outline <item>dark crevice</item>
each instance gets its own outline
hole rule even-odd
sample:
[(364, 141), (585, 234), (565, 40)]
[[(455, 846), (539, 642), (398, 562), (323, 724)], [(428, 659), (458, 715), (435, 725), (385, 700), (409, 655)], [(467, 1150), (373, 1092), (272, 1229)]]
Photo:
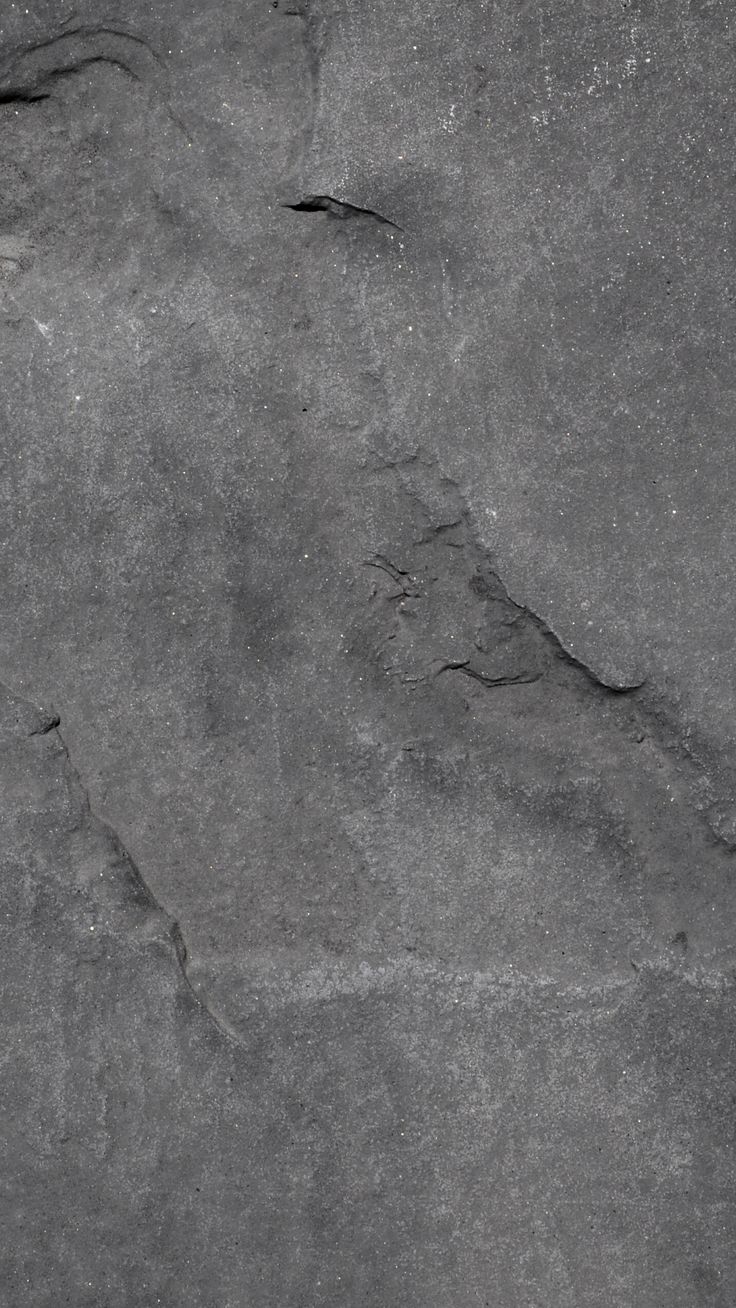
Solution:
[(26, 48), (5, 63), (0, 76), (0, 104), (17, 103), (32, 103), (49, 97), (49, 88), (62, 79), (69, 78), (94, 65), (104, 65), (119, 70), (138, 83), (148, 85), (161, 99), (171, 120), (191, 142), (191, 134), (172, 108), (167, 91), (166, 66), (162, 58), (145, 39), (118, 28), (102, 27), (78, 27)]
[(327, 195), (307, 195), (300, 201), (293, 203), (283, 203), (282, 207), (298, 212), (325, 212), (335, 218), (343, 220), (354, 218), (369, 218), (380, 224), (401, 232), (402, 228), (392, 220), (371, 209), (363, 208)]
[(29, 732), (29, 736), (41, 735), (45, 735), (56, 729), (60, 726), (60, 718), (58, 714), (51, 714), (40, 726)]
[[(645, 686), (645, 678), (628, 681), (614, 680), (591, 666), (570, 651), (549, 624), (530, 607), (513, 599), (499, 574), (493, 566), (487, 551), (481, 551), (483, 559), (484, 588), (488, 590), (488, 597), (501, 603), (509, 616), (506, 620), (512, 626), (517, 620), (529, 625), (557, 660), (580, 673), (600, 691), (617, 696), (631, 695)], [(468, 667), (465, 672), (488, 685), (525, 684), (538, 680), (543, 673), (537, 671), (522, 672), (510, 678), (489, 678)], [(466, 509), (461, 516), (468, 542), (475, 541), (469, 514)], [(432, 534), (435, 539), (443, 533), (444, 527), (439, 525)]]
[(411, 584), (413, 580), (408, 572), (397, 567), (382, 555), (376, 555), (371, 559), (364, 560), (364, 565), (381, 571), (391, 578), (400, 588), (398, 595), (407, 598), (415, 598), (419, 596), (420, 592), (415, 585)]
[(16, 104), (31, 104), (50, 99), (50, 94), (33, 89), (12, 87), (0, 92), (0, 106)]
[[(644, 676), (630, 680), (616, 679), (594, 668), (569, 650), (548, 622), (527, 605), (515, 600), (495, 567), (492, 555), (478, 540), (471, 515), (459, 486), (452, 478), (441, 476), (440, 483), (444, 491), (455, 497), (456, 511), (440, 522), (432, 519), (417, 544), (423, 548), (438, 544), (466, 551), (474, 573), (470, 585), (477, 598), (499, 607), (503, 614), (502, 625), (509, 629), (519, 624), (533, 633), (539, 646), (551, 653), (555, 664), (562, 663), (585, 678), (598, 692), (620, 697), (634, 695), (646, 685)], [(489, 686), (502, 685), (529, 684), (545, 674), (539, 669), (526, 669), (512, 675), (495, 678), (473, 667), (469, 658), (465, 667), (461, 666), (457, 669)], [(418, 504), (423, 513), (428, 514), (422, 498), (404, 484), (404, 478), (397, 468), (404, 493)], [(374, 554), (373, 558), (387, 562), (384, 556)]]
[(456, 670), (488, 687), (505, 687), (533, 683), (541, 679), (544, 674), (540, 671), (494, 676), (487, 675), (475, 669), (468, 663), (462, 663), (454, 666), (450, 664), (444, 670)]
[(117, 69), (136, 81), (141, 80), (138, 74), (125, 61), (106, 54), (95, 54), (82, 58), (71, 64), (52, 69), (42, 73), (28, 86), (21, 88), (12, 88), (0, 92), (0, 104), (17, 102), (30, 103), (51, 98), (51, 91), (43, 88), (51, 88), (57, 83), (72, 78), (87, 68), (97, 65), (105, 65)]
[[(614, 682), (571, 653), (550, 626), (528, 606), (519, 604), (512, 599), (498, 574), (494, 570), (493, 575), (503, 592), (507, 603), (534, 626), (559, 660), (580, 672), (599, 689), (618, 696), (627, 695), (641, 689), (645, 684), (644, 678), (631, 682)], [(539, 679), (536, 674), (520, 676), (517, 681), (531, 681)]]

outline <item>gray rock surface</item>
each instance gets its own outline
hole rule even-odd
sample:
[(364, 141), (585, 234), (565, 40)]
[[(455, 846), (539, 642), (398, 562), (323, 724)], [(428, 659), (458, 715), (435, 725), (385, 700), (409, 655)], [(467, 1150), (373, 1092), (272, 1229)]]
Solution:
[(295, 1308), (344, 1304), (381, 1308), (730, 1308), (736, 1302), (733, 1024), (736, 886), (733, 461), (734, 252), (732, 206), (733, 12), (717, 0), (536, 5), (442, 0), (268, 0), (19, 6), (0, 4), (0, 313), (3, 576), (0, 597), (4, 1178), (0, 1304), (47, 1308)]

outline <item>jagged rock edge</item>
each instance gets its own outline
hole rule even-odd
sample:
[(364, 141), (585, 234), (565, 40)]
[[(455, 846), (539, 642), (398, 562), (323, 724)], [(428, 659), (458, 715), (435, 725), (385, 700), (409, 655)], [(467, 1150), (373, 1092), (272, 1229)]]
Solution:
[(502, 589), (509, 603), (520, 613), (528, 618), (555, 652), (556, 656), (581, 672), (598, 688), (615, 695), (627, 695), (639, 690), (645, 685), (646, 679), (642, 678), (634, 682), (618, 683), (609, 680), (578, 656), (574, 655), (547, 621), (526, 604), (520, 602), (512, 596), (502, 578), (492, 565), (487, 551), (485, 551), (493, 577)]
[(190, 980), (188, 969), (188, 952), (185, 939), (180, 924), (162, 905), (148, 884), (139, 867), (114, 828), (93, 809), (88, 791), (71, 757), (69, 749), (60, 730), (60, 717), (54, 713), (48, 722), (29, 735), (48, 734), (53, 733), (56, 737), (65, 761), (65, 765), (75, 787), (81, 795), (84, 808), (89, 818), (108, 839), (120, 861), (125, 867), (131, 882), (141, 895), (148, 907), (161, 918), (185, 987), (196, 1008), (212, 1022), (221, 1036), (230, 1042), (240, 1045), (241, 1041), (233, 1030), (212, 1009), (205, 998)]
[[(706, 757), (698, 758), (689, 744), (688, 735), (678, 717), (673, 716), (672, 706), (662, 693), (651, 686), (647, 678), (628, 685), (609, 684), (603, 677), (569, 650), (547, 620), (512, 595), (495, 565), (492, 552), (482, 541), (460, 483), (442, 469), (437, 459), (422, 457), (421, 447), (399, 460), (375, 452), (380, 470), (392, 473), (397, 479), (404, 495), (418, 504), (429, 522), (428, 532), (418, 544), (423, 544), (445, 532), (448, 525), (463, 526), (467, 543), (476, 550), (511, 606), (532, 622), (559, 659), (582, 674), (591, 690), (619, 702), (627, 700), (633, 704), (640, 726), (650, 737), (662, 756), (671, 762), (679, 761), (700, 779), (708, 779), (710, 765)], [(415, 488), (407, 484), (405, 471), (417, 465), (433, 469), (440, 484), (457, 497), (456, 515), (451, 524), (433, 524), (431, 509)], [(700, 809), (693, 803), (693, 815), (706, 829), (712, 844), (732, 859), (736, 854), (736, 845), (714, 825), (707, 810)], [(472, 676), (468, 669), (469, 659), (445, 660), (434, 676), (448, 671)], [(477, 675), (475, 679), (492, 691), (503, 685), (520, 685), (522, 681), (501, 681), (496, 684)]]

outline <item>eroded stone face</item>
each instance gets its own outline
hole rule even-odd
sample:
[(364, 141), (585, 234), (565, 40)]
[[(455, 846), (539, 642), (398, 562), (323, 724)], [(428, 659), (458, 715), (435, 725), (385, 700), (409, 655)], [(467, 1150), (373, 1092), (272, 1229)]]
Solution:
[(83, 7), (63, 22), (53, 8), (0, 14), (0, 338), (3, 358), (4, 556), (0, 658), (8, 690), (0, 704), (8, 1156), (6, 1290), (9, 1303), (241, 1305), (729, 1304), (733, 1301), (730, 1006), (733, 971), (729, 356), (731, 259), (724, 177), (730, 83), (722, 7), (559, 6), (543, 13), (500, 5), (286, 5), (132, 6), (114, 23)]

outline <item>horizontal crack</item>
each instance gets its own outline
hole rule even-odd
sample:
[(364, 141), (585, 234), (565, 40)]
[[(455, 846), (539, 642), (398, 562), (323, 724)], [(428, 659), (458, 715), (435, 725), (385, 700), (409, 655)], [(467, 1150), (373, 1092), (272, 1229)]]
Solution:
[(472, 667), (468, 660), (461, 661), (450, 661), (440, 668), (438, 674), (447, 671), (458, 671), (488, 687), (500, 687), (534, 683), (542, 678), (544, 673), (540, 671), (534, 672), (523, 672), (493, 676), (489, 674), (485, 674)]
[(16, 87), (10, 87), (0, 92), (0, 106), (16, 104), (32, 104), (50, 99), (50, 93), (41, 92), (37, 90), (27, 89)]
[(392, 220), (369, 208), (363, 208), (327, 195), (307, 195), (302, 200), (292, 203), (284, 203), (280, 206), (297, 212), (325, 212), (333, 217), (343, 220), (353, 218), (366, 217), (398, 231), (404, 230)]

